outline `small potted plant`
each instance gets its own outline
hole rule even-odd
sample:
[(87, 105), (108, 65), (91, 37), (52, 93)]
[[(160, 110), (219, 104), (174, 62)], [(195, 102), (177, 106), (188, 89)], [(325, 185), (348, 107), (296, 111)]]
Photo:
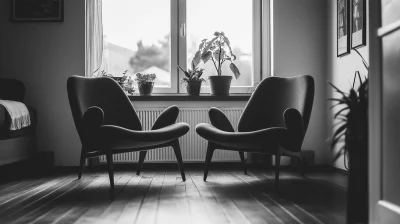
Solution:
[(231, 76), (222, 75), (222, 66), (224, 62), (229, 61), (230, 65), (229, 66), (236, 79), (240, 78), (240, 72), (236, 65), (232, 62), (236, 60), (236, 57), (233, 53), (231, 48), (229, 39), (225, 36), (224, 32), (214, 32), (214, 38), (209, 41), (206, 39), (202, 40), (202, 43), (199, 45), (199, 49), (196, 53), (195, 58), (201, 58), (202, 62), (206, 63), (211, 59), (217, 72), (217, 76), (209, 76), (210, 86), (212, 95), (229, 95), (229, 91), (232, 78)]
[(185, 76), (182, 81), (182, 83), (186, 83), (187, 93), (190, 95), (200, 95), (201, 83), (206, 81), (201, 77), (203, 73), (204, 69), (198, 67), (198, 65), (200, 61), (200, 59), (196, 61), (192, 59), (191, 67), (192, 65), (192, 69), (188, 69), (186, 72), (181, 66), (178, 65), (178, 67), (185, 75)]
[(133, 79), (131, 78), (132, 77), (127, 75), (128, 70), (125, 70), (122, 77), (115, 77), (111, 74), (109, 74), (103, 70), (102, 70), (99, 76), (104, 77), (109, 77), (115, 80), (121, 87), (127, 95), (131, 95), (135, 92), (133, 84)]
[(151, 95), (153, 89), (154, 83), (155, 78), (156, 80), (156, 76), (153, 72), (153, 74), (147, 74), (137, 73), (136, 76), (135, 81), (137, 82), (140, 95)]

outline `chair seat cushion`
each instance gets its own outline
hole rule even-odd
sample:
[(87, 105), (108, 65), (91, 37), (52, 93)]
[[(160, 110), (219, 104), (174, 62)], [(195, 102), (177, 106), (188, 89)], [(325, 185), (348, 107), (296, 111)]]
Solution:
[(182, 122), (173, 124), (166, 127), (154, 130), (142, 131), (135, 131), (117, 126), (109, 125), (105, 125), (100, 128), (100, 133), (99, 135), (102, 140), (98, 141), (101, 145), (97, 146), (99, 147), (115, 149), (140, 148), (160, 145), (166, 143), (170, 142), (179, 138), (186, 134), (190, 128), (188, 124)]
[(37, 114), (35, 109), (29, 106), (27, 106), (30, 114), (31, 125), (27, 127), (17, 130), (12, 131), (9, 129), (11, 120), (10, 116), (4, 106), (0, 105), (0, 139), (8, 139), (21, 137), (31, 133), (35, 130), (37, 123)]
[(277, 127), (269, 128), (256, 131), (248, 132), (229, 132), (223, 131), (209, 124), (201, 123), (196, 126), (196, 132), (202, 137), (207, 140), (229, 149), (249, 152), (272, 153), (276, 152), (279, 146), (279, 143), (282, 137), (287, 131), (285, 128)]

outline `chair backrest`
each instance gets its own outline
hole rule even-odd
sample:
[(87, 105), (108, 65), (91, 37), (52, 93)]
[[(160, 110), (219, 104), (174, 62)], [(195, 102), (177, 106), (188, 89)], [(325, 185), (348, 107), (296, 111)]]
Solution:
[(84, 114), (89, 107), (96, 106), (102, 109), (104, 113), (104, 125), (114, 125), (133, 130), (142, 130), (142, 126), (136, 112), (129, 99), (117, 82), (112, 79), (107, 77), (89, 78), (78, 76), (73, 76), (68, 78), (67, 84), (67, 88), (70, 105), (76, 128), (82, 141), (83, 132), (81, 134), (81, 121)]
[(25, 88), (24, 84), (20, 81), (14, 79), (0, 78), (0, 99), (7, 100), (23, 102), (25, 93)]
[(261, 81), (253, 93), (244, 110), (239, 120), (238, 127), (239, 132), (253, 131), (273, 127), (285, 127), (283, 116), (285, 110), (289, 108), (295, 108), (300, 112), (303, 118), (304, 132), (307, 130), (308, 125), (311, 114), (314, 96), (314, 80), (312, 76), (306, 75), (288, 78), (276, 77), (269, 77)]

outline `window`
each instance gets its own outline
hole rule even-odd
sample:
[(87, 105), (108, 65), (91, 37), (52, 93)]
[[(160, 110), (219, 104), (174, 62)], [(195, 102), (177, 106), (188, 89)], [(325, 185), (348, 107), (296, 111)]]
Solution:
[[(237, 57), (235, 62), (241, 73), (241, 77), (237, 80), (233, 78), (230, 92), (246, 92), (260, 80), (261, 72), (261, 0), (135, 0), (103, 0), (103, 23), (104, 43), (103, 60), (101, 69), (106, 71), (114, 76), (122, 76), (124, 71), (128, 69), (128, 74), (133, 76), (137, 73), (156, 73), (157, 77), (155, 84), (154, 93), (186, 93), (184, 86), (180, 84), (183, 74), (177, 68), (178, 64), (185, 68), (189, 65), (202, 39), (212, 39), (214, 31), (223, 31), (230, 40), (233, 52)], [(205, 64), (201, 63), (200, 67), (205, 68), (203, 76), (206, 80), (209, 75), (216, 75), (216, 70), (210, 60)], [(223, 75), (233, 75), (229, 68), (229, 64), (225, 63), (223, 69)], [(208, 83), (204, 83), (202, 92), (209, 92)]]

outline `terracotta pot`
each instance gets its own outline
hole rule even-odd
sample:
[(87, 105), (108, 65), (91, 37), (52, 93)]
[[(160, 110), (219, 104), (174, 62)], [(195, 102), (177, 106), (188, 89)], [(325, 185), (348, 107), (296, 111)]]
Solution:
[(200, 94), (201, 84), (202, 86), (202, 81), (187, 81), (186, 87), (188, 95), (198, 95)]
[(148, 83), (144, 83), (138, 86), (138, 90), (139, 88), (140, 95), (151, 95), (153, 89), (154, 83), (155, 82), (146, 82)]
[(228, 96), (229, 94), (230, 86), (231, 84), (232, 76), (209, 76), (209, 81), (210, 85), (211, 95), (219, 95)]

